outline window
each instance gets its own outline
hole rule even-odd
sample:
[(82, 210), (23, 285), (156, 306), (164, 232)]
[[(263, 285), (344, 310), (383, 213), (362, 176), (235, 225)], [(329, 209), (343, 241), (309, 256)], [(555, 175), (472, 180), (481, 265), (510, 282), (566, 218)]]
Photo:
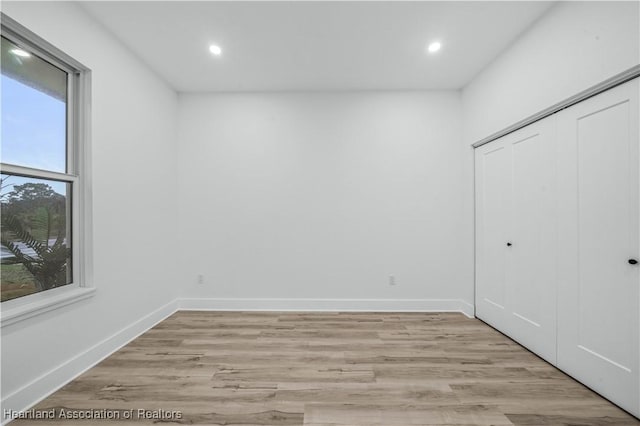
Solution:
[(33, 298), (35, 294), (63, 288), (78, 288), (84, 285), (87, 239), (83, 232), (87, 229), (86, 171), (85, 156), (87, 139), (86, 112), (88, 70), (78, 63), (6, 16), (2, 14), (0, 104), (1, 112), (0, 177), (1, 239), (0, 286), (3, 308), (26, 296)]

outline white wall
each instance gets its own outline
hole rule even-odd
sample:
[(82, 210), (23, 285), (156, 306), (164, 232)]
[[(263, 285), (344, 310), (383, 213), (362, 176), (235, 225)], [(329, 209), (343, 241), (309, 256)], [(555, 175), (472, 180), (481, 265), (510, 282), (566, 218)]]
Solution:
[[(381, 299), (390, 302), (371, 305), (349, 302), (324, 305), (300, 302), (261, 304), (242, 303), (214, 305), (221, 307), (264, 307), (300, 309), (331, 306), (335, 309), (419, 307), (422, 299), (463, 299), (472, 304), (471, 265), (459, 264), (459, 247), (465, 243), (459, 229), (462, 216), (461, 107), (458, 92), (366, 92), (358, 93), (244, 94), (179, 95), (179, 167), (175, 176), (179, 179), (179, 257), (188, 298)], [(197, 284), (196, 274), (204, 274), (205, 284)], [(404, 305), (397, 299), (414, 299), (417, 303)], [(389, 275), (394, 274), (398, 285), (388, 285)]]
[[(125, 329), (176, 298), (179, 292), (174, 267), (176, 210), (174, 199), (176, 190), (175, 175), (176, 162), (175, 148), (177, 95), (74, 4), (59, 2), (6, 2), (2, 3), (3, 12), (50, 42), (92, 70), (92, 111), (94, 262), (94, 285), (97, 290), (92, 298), (22, 322), (2, 328), (2, 395), (4, 408), (22, 409), (21, 404), (37, 398), (48, 391), (47, 386), (68, 379), (65, 374), (73, 372), (73, 368), (55, 369), (102, 341)], [(20, 390), (37, 378), (44, 378), (39, 382)]]
[(465, 142), (470, 144), (502, 129), (640, 63), (640, 2), (559, 2), (544, 15), (508, 49), (504, 52), (463, 90)]
[[(473, 240), (474, 230), (473, 150), (469, 147), (473, 143), (507, 127), (640, 63), (640, 11), (638, 2), (577, 2), (570, 1), (557, 3), (462, 90), (465, 163), (464, 171), (466, 184), (463, 209), (466, 218), (462, 222), (464, 240)], [(461, 263), (466, 264), (475, 262), (473, 245), (464, 245), (460, 254)]]

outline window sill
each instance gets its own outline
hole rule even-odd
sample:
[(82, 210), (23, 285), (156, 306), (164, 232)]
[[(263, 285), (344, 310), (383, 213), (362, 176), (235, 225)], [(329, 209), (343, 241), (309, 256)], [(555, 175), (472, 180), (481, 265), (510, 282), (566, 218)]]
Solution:
[(79, 287), (43, 299), (17, 306), (0, 310), (0, 328), (17, 323), (24, 320), (62, 307), (91, 297), (95, 294), (95, 288), (77, 288)]

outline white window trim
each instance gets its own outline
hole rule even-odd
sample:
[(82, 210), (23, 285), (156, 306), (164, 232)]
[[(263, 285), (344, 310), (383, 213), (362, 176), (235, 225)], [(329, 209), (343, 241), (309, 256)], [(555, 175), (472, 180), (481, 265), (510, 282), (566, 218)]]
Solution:
[[(92, 297), (95, 292), (95, 288), (91, 288), (81, 287), (70, 284), (67, 286), (59, 287), (19, 298), (22, 299), (29, 298), (29, 303), (25, 303), (7, 309), (3, 308), (1, 318), (1, 326), (3, 327), (20, 322), (25, 320), (82, 300)], [(45, 296), (37, 300), (32, 296), (41, 296)], [(12, 300), (4, 302), (9, 304)], [(70, 289), (65, 287), (72, 287)]]
[[(92, 254), (92, 226), (91, 155), (90, 121), (91, 113), (91, 70), (4, 14), (0, 13), (0, 19), (2, 26), (2, 35), (34, 51), (43, 58), (68, 72), (70, 77), (69, 91), (67, 132), (71, 140), (67, 147), (68, 157), (68, 173), (64, 174), (49, 172), (37, 171), (38, 176), (73, 182), (71, 196), (73, 280), (71, 284), (6, 301), (0, 304), (0, 327), (4, 327), (91, 297), (95, 294), (92, 272), (93, 259)], [(1, 172), (25, 173), (31, 175), (29, 168), (4, 164)]]

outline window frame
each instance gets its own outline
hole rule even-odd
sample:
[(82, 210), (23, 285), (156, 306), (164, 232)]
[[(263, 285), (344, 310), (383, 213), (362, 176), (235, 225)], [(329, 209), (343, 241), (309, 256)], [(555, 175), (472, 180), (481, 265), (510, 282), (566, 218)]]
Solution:
[(66, 132), (66, 164), (65, 173), (38, 169), (0, 162), (0, 172), (26, 177), (39, 178), (71, 183), (69, 210), (68, 214), (71, 224), (69, 228), (72, 247), (71, 280), (70, 284), (1, 302), (0, 317), (0, 326), (3, 327), (57, 308), (92, 296), (95, 290), (92, 286), (92, 244), (90, 172), (91, 168), (90, 141), (90, 120), (91, 114), (90, 103), (91, 73), (90, 69), (12, 19), (0, 12), (0, 34), (13, 43), (52, 64), (67, 73)]

